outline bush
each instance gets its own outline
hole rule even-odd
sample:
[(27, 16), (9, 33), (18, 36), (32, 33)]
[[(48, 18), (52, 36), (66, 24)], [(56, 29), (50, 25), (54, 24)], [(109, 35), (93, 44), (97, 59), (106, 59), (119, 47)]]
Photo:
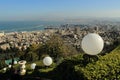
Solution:
[(39, 45), (35, 44), (32, 45), (24, 51), (22, 51), (19, 53), (20, 57), (20, 59), (23, 59), (29, 62), (36, 61), (38, 60), (37, 50), (39, 47)]
[(66, 59), (61, 63), (52, 71), (51, 78), (53, 80), (57, 80), (55, 79), (60, 80), (105, 80), (103, 79), (110, 80), (115, 80), (113, 79), (119, 80), (120, 78), (120, 54), (119, 56), (120, 50), (120, 46), (119, 46), (110, 53), (104, 56), (97, 56), (98, 59), (96, 60), (95, 56), (90, 56), (90, 58), (87, 62), (87, 58), (83, 57), (86, 56), (82, 54), (74, 56), (75, 57), (70, 57)]
[(38, 55), (34, 52), (27, 52), (29, 53), (25, 54), (26, 58), (25, 56), (25, 60), (29, 62), (33, 61), (37, 61), (38, 59)]
[(75, 66), (75, 69), (77, 73), (77, 75), (81, 76), (82, 73), (84, 79), (93, 80), (105, 80), (103, 79), (108, 80), (119, 80), (120, 78), (120, 53), (119, 55), (120, 51), (120, 46), (118, 46), (118, 47), (111, 52), (111, 53), (104, 56), (99, 59), (100, 60), (95, 63), (90, 63), (85, 67)]
[(82, 63), (83, 58), (82, 57), (83, 55), (82, 54), (76, 57), (75, 55), (75, 57), (71, 57), (63, 60), (63, 62), (62, 62), (52, 71), (51, 78), (53, 80), (77, 80), (77, 78), (78, 78), (74, 68), (74, 65), (76, 65), (80, 63)]
[(0, 69), (1, 69), (7, 66), (5, 63), (5, 60), (1, 60), (0, 63)]

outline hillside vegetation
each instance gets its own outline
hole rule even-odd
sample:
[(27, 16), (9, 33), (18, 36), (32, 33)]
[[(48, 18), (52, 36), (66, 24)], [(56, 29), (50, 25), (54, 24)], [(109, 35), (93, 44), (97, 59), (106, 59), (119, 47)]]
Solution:
[(79, 79), (81, 74), (84, 76), (82, 76), (84, 79), (95, 80), (95, 79), (100, 80), (104, 80), (102, 79), (107, 80), (115, 80), (115, 79), (119, 80), (120, 78), (120, 44), (118, 47), (111, 52), (109, 52), (111, 53), (104, 56), (100, 57), (98, 61), (94, 63), (91, 63), (84, 67), (78, 66), (80, 65), (75, 66), (75, 69), (77, 73), (79, 75)]
[(120, 45), (111, 52), (110, 53), (103, 56), (97, 55), (99, 56), (94, 56), (98, 58), (98, 60), (95, 60), (94, 57), (90, 57), (92, 58), (88, 61), (87, 62), (85, 57), (84, 59), (84, 54), (82, 54), (72, 57), (66, 59), (60, 64), (55, 68), (54, 69), (51, 73), (50, 71), (51, 79), (54, 80), (116, 80), (114, 79), (119, 80), (120, 78)]
[[(18, 54), (9, 57), (11, 58), (18, 57), (22, 60), (27, 60), (26, 69), (27, 71), (25, 76), (24, 74), (24, 78), (38, 77), (42, 77), (54, 80), (119, 80), (120, 78), (120, 45), (116, 44), (118, 45), (115, 49), (108, 53), (106, 53), (103, 55), (102, 53), (96, 56), (92, 56), (81, 53), (78, 53), (73, 46), (70, 46), (66, 44), (64, 44), (62, 39), (58, 36), (55, 37), (54, 35), (49, 39), (51, 40), (46, 41), (46, 43), (38, 45), (31, 45), (27, 50), (23, 51), (18, 51), (17, 49)], [(6, 72), (2, 69), (0, 71), (0, 76), (2, 76), (4, 77), (1, 77), (0, 80), (2, 80), (1, 78), (3, 78), (3, 80), (7, 77), (10, 77), (10, 75), (14, 75), (14, 73), (10, 71), (10, 69), (6, 66), (4, 60), (9, 58), (6, 56), (5, 58), (1, 60), (0, 64), (0, 68), (1, 68), (7, 67), (7, 71)], [(42, 62), (43, 58), (48, 55), (52, 57), (53, 61), (53, 63), (50, 67), (46, 67)], [(34, 71), (30, 67), (31, 63), (36, 63), (37, 65)], [(14, 65), (14, 69), (18, 69), (19, 65)], [(32, 80), (31, 78), (30, 80)], [(35, 80), (34, 78), (33, 80)]]

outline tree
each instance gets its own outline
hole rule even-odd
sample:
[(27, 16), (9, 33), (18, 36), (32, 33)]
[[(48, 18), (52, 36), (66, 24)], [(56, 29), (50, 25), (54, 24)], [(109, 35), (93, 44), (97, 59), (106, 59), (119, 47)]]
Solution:
[(46, 43), (39, 47), (39, 56), (40, 56), (45, 53), (46, 53), (52, 57), (56, 58), (59, 57), (65, 57), (74, 53), (77, 53), (74, 51), (70, 51), (72, 50), (76, 50), (74, 49), (69, 49), (72, 47), (70, 45), (66, 45), (61, 37), (57, 35), (51, 35), (50, 39), (46, 41)]
[(8, 66), (5, 64), (5, 60), (1, 60), (0, 63), (0, 69), (6, 67), (4, 66)]
[(30, 62), (30, 61), (34, 61), (38, 60), (37, 49), (38, 49), (38, 45), (34, 44), (30, 46), (30, 47), (25, 50), (24, 55), (21, 56), (21, 59), (24, 59)]
[(25, 59), (25, 60), (29, 61), (29, 62), (38, 60), (38, 55), (36, 53), (29, 51), (31, 52), (29, 52), (26, 54), (24, 55), (26, 56)]

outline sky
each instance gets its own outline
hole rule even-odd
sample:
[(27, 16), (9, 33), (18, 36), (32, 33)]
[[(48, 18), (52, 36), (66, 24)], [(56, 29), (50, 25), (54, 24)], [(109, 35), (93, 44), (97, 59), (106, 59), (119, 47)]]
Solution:
[(120, 17), (120, 0), (0, 0), (0, 21), (19, 21), (36, 20), (56, 20), (73, 19), (86, 18), (93, 17), (97, 18), (106, 17), (113, 18)]

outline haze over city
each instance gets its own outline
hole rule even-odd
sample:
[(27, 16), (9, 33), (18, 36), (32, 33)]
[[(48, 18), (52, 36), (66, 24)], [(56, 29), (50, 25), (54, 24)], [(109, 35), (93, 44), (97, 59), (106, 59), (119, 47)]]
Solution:
[(120, 0), (1, 0), (0, 3), (0, 21), (32, 21), (30, 20), (34, 21), (38, 20), (47, 21), (57, 21), (73, 19), (90, 18), (119, 18), (120, 16), (120, 4), (119, 6)]

